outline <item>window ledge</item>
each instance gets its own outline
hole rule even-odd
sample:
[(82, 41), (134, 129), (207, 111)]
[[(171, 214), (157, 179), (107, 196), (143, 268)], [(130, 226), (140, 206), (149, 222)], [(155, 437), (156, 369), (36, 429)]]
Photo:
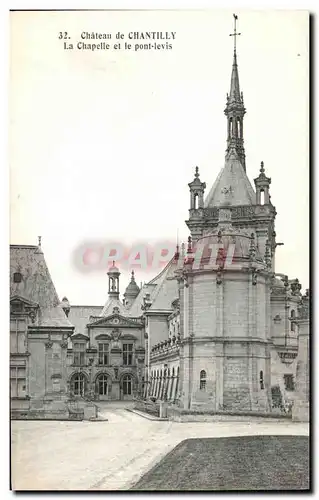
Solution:
[(30, 400), (30, 396), (13, 396), (12, 395), (11, 400)]
[(10, 356), (13, 357), (21, 357), (30, 356), (30, 353), (26, 351), (27, 352), (10, 352)]

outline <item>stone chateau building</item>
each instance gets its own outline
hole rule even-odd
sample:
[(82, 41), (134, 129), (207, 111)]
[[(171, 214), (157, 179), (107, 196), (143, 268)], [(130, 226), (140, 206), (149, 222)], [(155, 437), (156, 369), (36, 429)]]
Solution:
[(12, 414), (25, 416), (36, 408), (52, 410), (55, 402), (66, 402), (76, 397), (88, 400), (119, 400), (150, 396), (187, 410), (206, 409), (211, 411), (232, 410), (267, 412), (294, 399), (298, 357), (298, 329), (302, 327), (302, 354), (298, 370), (302, 375), (301, 389), (303, 402), (309, 401), (308, 386), (309, 334), (308, 294), (301, 296), (301, 283), (275, 272), (276, 237), (275, 226), (276, 211), (270, 196), (271, 179), (267, 177), (263, 162), (252, 186), (246, 172), (243, 123), (246, 111), (239, 83), (236, 49), (233, 56), (230, 91), (226, 101), (227, 146), (224, 166), (205, 198), (206, 183), (201, 181), (197, 166), (193, 181), (189, 183), (190, 197), (189, 217), (186, 223), (190, 232), (187, 248), (177, 248), (175, 256), (159, 274), (140, 289), (136, 284), (134, 271), (121, 301), (120, 296), (120, 270), (113, 264), (108, 271), (108, 299), (104, 307), (71, 305), (66, 298), (59, 300), (39, 242), (39, 246), (11, 245), (10, 292), (10, 369)]

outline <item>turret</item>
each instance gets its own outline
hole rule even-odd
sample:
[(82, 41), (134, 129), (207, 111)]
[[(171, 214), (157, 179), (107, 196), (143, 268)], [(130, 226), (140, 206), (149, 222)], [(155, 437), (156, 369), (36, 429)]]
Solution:
[(271, 178), (266, 177), (265, 172), (264, 166), (264, 162), (262, 160), (260, 169), (260, 173), (258, 177), (254, 179), (254, 181), (256, 189), (256, 204), (259, 205), (266, 205), (270, 203), (270, 198), (269, 189), (271, 182)]
[(108, 272), (109, 280), (109, 288), (108, 292), (109, 296), (114, 298), (119, 299), (119, 279), (120, 273), (119, 269), (115, 266), (115, 262), (113, 260), (113, 263)]
[(138, 295), (140, 291), (140, 289), (135, 281), (134, 270), (132, 270), (130, 282), (126, 288), (124, 295), (124, 305), (129, 308), (131, 306), (135, 299)]

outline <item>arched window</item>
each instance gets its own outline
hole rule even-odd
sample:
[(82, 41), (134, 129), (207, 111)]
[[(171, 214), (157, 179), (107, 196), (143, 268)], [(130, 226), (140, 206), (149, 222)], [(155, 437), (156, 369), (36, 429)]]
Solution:
[[(295, 332), (295, 324), (292, 320), (290, 323), (290, 328), (291, 332)], [(295, 310), (292, 310), (291, 313), (291, 317), (293, 320), (296, 316), (295, 315)]]
[(241, 137), (241, 121), (239, 117), (237, 117), (237, 137)]
[(265, 199), (264, 195), (264, 191), (263, 188), (260, 192), (260, 205), (264, 205), (264, 199)]
[(123, 395), (131, 395), (132, 393), (132, 379), (131, 375), (125, 374), (122, 381), (123, 393)]
[(73, 376), (71, 380), (71, 393), (75, 395), (83, 396), (86, 392), (87, 386), (87, 380), (86, 376), (82, 373), (78, 373), (74, 375)]
[(159, 369), (158, 372), (158, 381), (157, 388), (156, 397), (159, 398), (160, 391), (161, 381), (161, 373)]
[(163, 399), (165, 386), (166, 372), (166, 370), (163, 370), (161, 373), (161, 386), (160, 395), (160, 399)]
[(200, 373), (200, 390), (201, 390), (205, 391), (206, 389), (206, 371), (204, 370), (203, 369)]
[(229, 123), (229, 133), (230, 137), (233, 137), (233, 120), (234, 119), (230, 118)]
[(194, 209), (198, 209), (198, 193), (195, 193), (194, 196)]
[(171, 384), (169, 398), (171, 400), (173, 396), (173, 392), (175, 381), (175, 373), (174, 366), (172, 369)]
[(175, 391), (174, 400), (176, 400), (178, 396), (179, 384), (179, 367), (177, 367), (177, 373), (176, 378)]
[(97, 384), (98, 394), (101, 395), (107, 395), (109, 391), (109, 379), (107, 375), (106, 374), (102, 374), (98, 376), (97, 380)]
[(170, 374), (170, 369), (168, 368), (167, 372), (167, 376), (165, 390), (165, 399), (166, 401), (169, 397), (169, 389), (171, 381)]
[(262, 389), (263, 391), (264, 387), (264, 382), (263, 371), (260, 371), (260, 389)]

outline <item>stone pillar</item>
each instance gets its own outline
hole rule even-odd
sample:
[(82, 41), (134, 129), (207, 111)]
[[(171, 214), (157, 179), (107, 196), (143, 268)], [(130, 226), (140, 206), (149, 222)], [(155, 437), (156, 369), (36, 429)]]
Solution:
[(52, 372), (52, 363), (53, 351), (52, 353), (53, 342), (49, 339), (45, 344), (45, 394), (51, 393), (52, 391), (52, 382), (51, 378)]
[(122, 351), (118, 343), (114, 341), (111, 350), (111, 356), (113, 364), (114, 374), (114, 378), (112, 381), (112, 392), (110, 396), (110, 399), (119, 400), (121, 396), (120, 391), (119, 368), (122, 363)]
[(292, 415), (293, 421), (309, 422), (309, 364), (310, 360), (309, 345), (309, 292), (307, 291), (306, 295), (302, 297), (301, 302), (298, 308), (298, 316), (294, 322), (298, 325), (298, 352), (296, 378), (296, 392)]

